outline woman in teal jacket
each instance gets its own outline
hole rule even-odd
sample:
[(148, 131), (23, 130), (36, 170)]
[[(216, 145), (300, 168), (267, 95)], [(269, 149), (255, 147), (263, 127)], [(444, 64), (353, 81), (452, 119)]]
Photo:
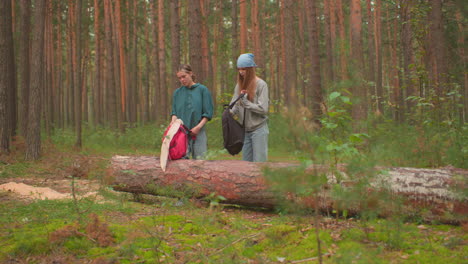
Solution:
[(177, 76), (182, 86), (177, 89), (176, 90), (173, 95), (171, 118), (171, 124), (177, 119), (181, 119), (185, 125), (190, 131), (188, 152), (186, 158), (201, 159), (206, 155), (207, 149), (207, 137), (204, 125), (213, 117), (213, 101), (210, 92), (207, 87), (199, 83), (195, 83), (196, 77), (194, 74), (190, 65), (184, 64), (179, 66), (177, 73)]

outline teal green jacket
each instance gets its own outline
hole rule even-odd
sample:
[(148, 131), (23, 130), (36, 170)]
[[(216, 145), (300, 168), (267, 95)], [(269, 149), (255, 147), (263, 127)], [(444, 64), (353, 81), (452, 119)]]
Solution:
[(171, 116), (174, 115), (183, 121), (184, 125), (191, 129), (197, 125), (204, 116), (209, 120), (211, 120), (213, 113), (213, 102), (211, 94), (207, 87), (199, 83), (196, 83), (190, 87), (182, 86), (177, 89), (176, 90), (173, 95)]

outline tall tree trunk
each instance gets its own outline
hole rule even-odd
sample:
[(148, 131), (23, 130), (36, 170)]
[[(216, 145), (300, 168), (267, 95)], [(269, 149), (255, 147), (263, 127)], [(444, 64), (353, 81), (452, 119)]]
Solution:
[[(144, 44), (146, 52), (145, 61), (146, 61), (145, 66), (145, 78), (146, 83), (142, 84), (141, 104), (142, 114), (142, 121), (145, 125), (150, 119), (150, 92), (149, 94), (150, 89), (151, 79), (153, 75), (152, 73), (151, 60), (151, 47), (150, 34), (151, 30), (150, 23), (145, 18), (144, 23), (145, 40)], [(148, 3), (144, 2), (144, 15), (151, 14), (151, 10), (148, 11)]]
[(200, 0), (200, 8), (202, 16), (201, 23), (201, 36), (202, 58), (202, 66), (201, 71), (202, 79), (204, 80), (205, 84), (211, 92), (212, 96), (216, 99), (216, 91), (212, 85), (211, 77), (209, 73), (214, 71), (211, 68), (211, 64), (209, 59), (210, 55), (210, 51), (209, 42), (210, 40), (209, 35), (209, 31), (207, 26), (209, 14), (209, 1), (205, 0)]
[(339, 43), (339, 47), (340, 53), (339, 51), (340, 61), (340, 74), (341, 80), (345, 80), (348, 79), (348, 66), (346, 58), (347, 58), (346, 49), (346, 41), (347, 39), (345, 35), (346, 30), (345, 29), (344, 16), (342, 0), (336, 0), (336, 6), (335, 4), (337, 15), (336, 13), (338, 27)]
[(306, 85), (309, 80), (309, 74), (310, 70), (308, 66), (309, 66), (308, 54), (306, 46), (310, 44), (305, 41), (306, 34), (304, 34), (306, 28), (308, 24), (307, 21), (307, 16), (306, 5), (304, 0), (300, 0), (297, 4), (298, 14), (298, 32), (297, 36), (298, 46), (297, 48), (298, 52), (297, 54), (298, 58), (298, 86), (297, 91), (299, 95), (298, 102), (300, 105), (307, 106), (309, 99), (308, 91), (310, 87)]
[(308, 17), (309, 43), (309, 49), (311, 68), (311, 81), (310, 86), (311, 92), (312, 112), (314, 116), (314, 119), (318, 120), (322, 114), (321, 106), (323, 102), (321, 79), (320, 51), (319, 48), (319, 39), (316, 7), (317, 1), (315, 0), (306, 0), (307, 4), (306, 9), (308, 12), (307, 17)]
[(30, 109), (28, 117), (29, 122), (26, 140), (26, 154), (25, 156), (27, 160), (37, 160), (41, 154), (41, 102), (42, 104), (41, 96), (43, 88), (42, 86), (43, 82), (42, 80), (44, 63), (44, 35), (46, 0), (37, 0), (35, 3), (35, 8), (33, 13), (32, 40), (31, 67), (30, 86), (30, 98), (29, 103)]
[(337, 79), (338, 74), (337, 73), (337, 69), (340, 69), (337, 66), (338, 49), (337, 48), (337, 31), (338, 33), (337, 25), (336, 2), (335, 0), (331, 0), (329, 6), (330, 4), (329, 9), (330, 31), (330, 37), (331, 49), (333, 53), (332, 58), (332, 80), (334, 83)]
[(153, 64), (152, 65), (154, 70), (152, 75), (154, 90), (152, 95), (153, 103), (153, 108), (152, 112), (155, 116), (154, 117), (155, 120), (159, 121), (163, 118), (165, 118), (162, 113), (163, 113), (163, 108), (160, 102), (161, 98), (160, 100), (161, 89), (164, 89), (160, 85), (160, 80), (162, 77), (160, 73), (159, 66), (161, 60), (159, 58), (158, 27), (158, 12), (156, 2), (156, 0), (150, 2), (151, 13), (152, 21), (153, 42), (152, 59)]
[(237, 58), (238, 57), (240, 52), (239, 49), (238, 19), (238, 1), (236, 0), (232, 0), (231, 14), (232, 26), (232, 33), (231, 31), (232, 37), (232, 46), (231, 57), (234, 64), (235, 65)]
[[(406, 92), (406, 96), (417, 96), (417, 92), (413, 83), (412, 77), (414, 73), (414, 71), (410, 65), (414, 65), (413, 41), (412, 38), (413, 33), (411, 24), (412, 16), (412, 9), (414, 5), (412, 1), (406, 1), (400, 0), (401, 10), (401, 22), (402, 26), (401, 35), (402, 50), (403, 64), (403, 72), (402, 85)], [(406, 102), (407, 107), (406, 112), (411, 113), (415, 106), (415, 102), (411, 100)]]
[(12, 114), (10, 108), (9, 95), (12, 86), (15, 87), (15, 72), (14, 49), (12, 26), (12, 7), (10, 1), (0, 1), (0, 154), (9, 153), (10, 151), (10, 143), (11, 135), (10, 130)]
[(65, 124), (65, 118), (66, 114), (65, 105), (65, 95), (63, 81), (63, 65), (62, 60), (63, 62), (62, 31), (63, 20), (62, 15), (62, 10), (59, 5), (55, 13), (55, 18), (58, 22), (55, 26), (55, 36), (56, 41), (55, 56), (56, 61), (55, 66), (54, 72), (55, 71), (57, 89), (58, 91), (56, 101), (57, 108), (56, 115), (56, 119), (58, 120), (58, 124), (57, 124), (59, 128), (64, 128)]
[(94, 0), (94, 25), (95, 47), (95, 78), (93, 88), (93, 95), (94, 102), (93, 104), (94, 122), (95, 125), (102, 125), (102, 95), (103, 87), (101, 79), (102, 79), (102, 49), (101, 30), (101, 26), (100, 0)]
[(376, 101), (378, 114), (384, 114), (383, 101), (383, 89), (382, 64), (383, 66), (382, 57), (382, 45), (381, 41), (382, 37), (381, 28), (382, 28), (381, 23), (381, 0), (376, 0), (375, 12), (374, 21), (374, 37), (375, 41), (374, 41), (376, 64), (376, 80), (375, 78), (376, 86)]
[[(463, 25), (463, 17), (461, 12), (461, 8), (456, 10), (456, 17), (458, 28), (458, 34), (457, 47), (459, 56), (461, 60), (462, 69), (467, 69), (467, 62), (466, 64), (467, 59), (465, 51), (466, 47), (465, 42), (465, 29)], [(463, 73), (463, 82), (461, 94), (460, 103), (464, 106), (460, 114), (461, 116), (460, 121), (463, 123), (467, 122), (468, 108), (468, 71), (464, 70)]]
[(118, 59), (116, 65), (119, 70), (117, 74), (120, 89), (116, 90), (116, 93), (120, 94), (120, 108), (118, 113), (119, 127), (123, 133), (125, 129), (126, 119), (126, 109), (125, 109), (127, 98), (126, 99), (127, 91), (127, 83), (126, 79), (127, 73), (126, 69), (125, 54), (124, 32), (121, 14), (120, 0), (116, 0), (115, 3), (114, 13), (115, 15), (115, 24), (114, 31), (116, 39), (117, 55)]
[(45, 44), (44, 50), (45, 54), (44, 59), (45, 57), (44, 65), (45, 63), (44, 81), (43, 102), (44, 108), (43, 106), (44, 125), (46, 134), (49, 138), (51, 136), (53, 123), (53, 100), (55, 97), (54, 92), (55, 86), (54, 88), (53, 66), (54, 62), (53, 55), (53, 35), (52, 31), (53, 17), (53, 13), (52, 2), (48, 0), (46, 9), (45, 34), (44, 38), (45, 40)]
[[(201, 19), (200, 15), (201, 11), (200, 2), (198, 1), (189, 1), (189, 17), (191, 18), (188, 30), (189, 30), (189, 45), (190, 63), (194, 72), (199, 75), (202, 74), (202, 66), (203, 68), (202, 59), (202, 51), (201, 30), (202, 32), (201, 23)], [(204, 82), (203, 76), (197, 77), (196, 82)]]
[(16, 0), (10, 0), (11, 2), (11, 16), (12, 32), (15, 32), (13, 33), (14, 35), (16, 31), (17, 33), (16, 16)]
[[(445, 96), (445, 87), (447, 83), (446, 73), (447, 75), (447, 68), (445, 62), (446, 55), (445, 42), (443, 36), (443, 26), (442, 7), (443, 3), (442, 0), (431, 0), (430, 2), (431, 10), (428, 19), (430, 25), (429, 36), (429, 49), (430, 51), (428, 55), (431, 63), (431, 73), (429, 74), (431, 81), (431, 88), (435, 90), (434, 104), (436, 109), (440, 109), (440, 98)], [(440, 111), (438, 111), (438, 116), (440, 119)]]
[(104, 0), (104, 11), (105, 29), (106, 47), (105, 51), (106, 65), (106, 75), (107, 101), (107, 109), (108, 121), (112, 129), (117, 129), (118, 127), (117, 105), (116, 86), (115, 80), (114, 57), (113, 53), (114, 47), (112, 39), (113, 32), (111, 24), (112, 22), (110, 13), (112, 12), (110, 0)]
[(141, 83), (138, 77), (138, 73), (140, 69), (138, 61), (138, 49), (139, 45), (138, 38), (139, 33), (138, 18), (139, 12), (138, 5), (138, 1), (134, 1), (132, 8), (131, 22), (132, 30), (126, 33), (129, 37), (130, 45), (129, 63), (130, 71), (129, 69), (128, 88), (129, 99), (128, 101), (129, 123), (135, 125), (138, 120), (138, 111), (137, 107), (138, 103), (138, 90)]
[[(396, 119), (399, 123), (403, 121), (404, 113), (404, 92), (401, 88), (399, 81), (399, 62), (397, 53), (398, 45), (397, 41), (398, 37), (397, 30), (398, 32), (398, 22), (395, 18), (392, 27), (392, 23), (388, 23), (387, 30), (388, 39), (390, 40), (388, 44), (389, 48), (389, 61), (392, 61), (389, 64), (389, 70), (387, 70), (390, 82), (389, 85), (393, 91), (394, 103), (397, 106)], [(387, 9), (386, 15), (389, 22), (391, 16), (389, 11)]]
[(171, 26), (171, 51), (172, 67), (171, 80), (175, 80), (170, 82), (169, 86), (170, 88), (179, 86), (179, 81), (175, 78), (180, 62), (180, 49), (181, 51), (180, 42), (180, 29), (179, 6), (179, 0), (171, 0), (170, 2), (171, 18), (170, 16)]
[[(168, 106), (168, 91), (166, 82), (167, 76), (166, 70), (165, 45), (165, 31), (164, 8), (164, 0), (158, 0), (158, 53), (159, 65), (160, 79), (159, 77), (160, 84), (159, 103), (162, 107), (162, 114), (165, 118), (169, 115)], [(199, 71), (201, 70), (201, 67), (196, 70)], [(198, 17), (199, 21), (200, 19), (199, 15)]]
[(125, 107), (122, 103), (126, 100), (122, 93), (123, 89), (122, 82), (122, 78), (126, 78), (121, 76), (121, 61), (120, 48), (121, 24), (118, 23), (116, 16), (120, 16), (120, 12), (116, 12), (117, 5), (115, 1), (111, 1), (111, 7), (110, 12), (112, 36), (113, 48), (112, 52), (114, 60), (114, 70), (115, 84), (114, 91), (116, 96), (116, 100), (117, 128), (121, 133), (125, 133)]
[(278, 23), (277, 27), (279, 28), (280, 49), (280, 53), (277, 59), (277, 63), (278, 69), (275, 71), (280, 74), (278, 74), (278, 88), (279, 92), (277, 94), (279, 98), (283, 97), (281, 101), (285, 104), (289, 104), (290, 99), (289, 98), (290, 96), (289, 91), (285, 90), (286, 85), (287, 87), (286, 78), (286, 54), (285, 19), (285, 0), (278, 1), (279, 7), (279, 16)]
[(353, 65), (353, 78), (352, 95), (354, 100), (352, 107), (352, 117), (357, 122), (353, 122), (355, 132), (364, 130), (361, 121), (365, 121), (367, 112), (366, 105), (367, 102), (366, 97), (366, 89), (362, 81), (363, 75), (363, 69), (362, 32), (362, 24), (361, 5), (360, 0), (351, 0), (350, 17), (351, 53), (350, 51)]
[(222, 10), (222, 0), (216, 0), (215, 7), (216, 12), (213, 33), (213, 49), (212, 47), (213, 52), (211, 58), (211, 62), (213, 70), (211, 71), (212, 89), (213, 93), (212, 96), (216, 105), (217, 95), (220, 90), (218, 86), (218, 79), (217, 77), (219, 72), (218, 69), (218, 61), (219, 47), (218, 43), (222, 42), (222, 38), (223, 34), (223, 29), (222, 25), (223, 21)]
[(244, 53), (248, 51), (248, 45), (247, 26), (247, 13), (246, 8), (247, 10), (247, 4), (246, 0), (239, 0), (240, 16), (240, 53)]
[(67, 125), (75, 126), (75, 106), (76, 100), (74, 100), (76, 85), (76, 75), (75, 73), (77, 65), (76, 58), (76, 31), (75, 27), (76, 23), (76, 10), (76, 2), (73, 0), (69, 0), (68, 5), (68, 22), (67, 20), (68, 28), (68, 46), (67, 50), (68, 56), (68, 71), (67, 73), (68, 87), (66, 96), (67, 100)]
[(376, 58), (375, 54), (376, 42), (376, 37), (375, 22), (374, 18), (379, 19), (376, 14), (375, 10), (373, 11), (371, 0), (366, 0), (367, 26), (367, 38), (368, 54), (367, 59), (368, 65), (367, 78), (369, 85), (369, 94), (371, 98), (372, 102), (372, 110), (377, 112), (378, 107), (377, 105), (379, 101), (376, 97), (377, 92), (376, 91), (376, 72), (375, 68)]
[(252, 38), (253, 50), (255, 57), (255, 61), (257, 65), (259, 65), (263, 70), (264, 66), (263, 63), (263, 59), (260, 38), (261, 40), (261, 37), (260, 22), (258, 18), (259, 16), (259, 5), (258, 0), (252, 0), (251, 3), (251, 18)]
[(25, 138), (26, 134), (28, 122), (29, 103), (29, 89), (30, 67), (30, 44), (31, 22), (31, 0), (20, 0), (20, 8), (21, 12), (19, 26), (20, 37), (19, 46), (19, 52), (18, 66), (20, 79), (19, 86), (20, 95), (19, 108), (19, 113), (20, 127), (21, 135)]
[[(18, 121), (18, 115), (17, 110), (18, 106), (17, 103), (18, 99), (17, 86), (16, 61), (15, 56), (15, 52), (13, 52), (8, 59), (13, 61), (13, 65), (14, 67), (10, 70), (13, 72), (14, 78), (9, 80), (13, 83), (8, 88), (8, 97), (9, 103), (8, 102), (9, 111), (8, 109), (9, 115), (9, 131), (11, 138), (13, 141), (17, 133)], [(12, 3), (11, 24), (11, 29), (12, 33), (16, 31), (15, 19), (15, 15), (16, 11), (14, 3)], [(14, 35), (12, 38), (14, 42)]]
[[(332, 23), (334, 16), (332, 12), (332, 7), (333, 1), (323, 1), (324, 9), (324, 37), (326, 50), (325, 69), (325, 79), (324, 83), (328, 84), (329, 83), (333, 83), (334, 76), (333, 75), (333, 59), (334, 61), (333, 43), (332, 30), (334, 30)], [(315, 3), (311, 3), (315, 5), (315, 9), (317, 9)], [(308, 17), (309, 20), (313, 17)], [(318, 34), (317, 36), (316, 38), (318, 38)]]
[(76, 55), (76, 61), (74, 75), (74, 96), (75, 104), (74, 102), (75, 122), (75, 128), (76, 138), (75, 147), (81, 149), (82, 145), (82, 66), (82, 45), (81, 28), (82, 20), (81, 22), (82, 12), (82, 0), (76, 0), (76, 7), (74, 11), (76, 12), (75, 19), (75, 23), (74, 27), (76, 39), (75, 51)]
[(296, 105), (297, 99), (297, 78), (296, 51), (295, 44), (296, 46), (295, 35), (294, 20), (295, 16), (294, 1), (290, 0), (285, 0), (283, 8), (284, 12), (284, 33), (283, 37), (285, 38), (285, 61), (284, 61), (286, 69), (284, 77), (285, 86), (284, 86), (286, 97), (286, 103), (288, 106), (292, 106)]

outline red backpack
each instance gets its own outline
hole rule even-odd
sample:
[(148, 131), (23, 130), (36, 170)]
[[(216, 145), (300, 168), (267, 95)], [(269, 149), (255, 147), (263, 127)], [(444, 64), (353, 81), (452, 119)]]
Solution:
[[(188, 136), (189, 130), (185, 125), (181, 125), (171, 140), (169, 147), (169, 154), (168, 156), (169, 160), (175, 160), (183, 158), (187, 154), (188, 144), (189, 139)], [(163, 137), (163, 141), (166, 136), (169, 129), (170, 129), (170, 125), (168, 127), (164, 133)]]

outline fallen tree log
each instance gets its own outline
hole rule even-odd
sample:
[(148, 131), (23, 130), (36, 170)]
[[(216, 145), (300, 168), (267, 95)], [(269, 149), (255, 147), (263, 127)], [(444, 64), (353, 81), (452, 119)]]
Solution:
[[(278, 205), (281, 198), (325, 211), (340, 210), (346, 210), (350, 212), (358, 212), (366, 208), (377, 208), (388, 207), (380, 211), (382, 215), (395, 213), (395, 208), (390, 208), (387, 203), (389, 199), (404, 198), (403, 206), (411, 215), (420, 214), (423, 219), (454, 223), (465, 222), (468, 205), (465, 189), (468, 177), (468, 170), (458, 169), (450, 167), (438, 169), (398, 168), (375, 168), (379, 173), (370, 180), (364, 191), (360, 188), (360, 199), (354, 204), (342, 202), (348, 198), (336, 198), (332, 195), (330, 190), (332, 186), (337, 185), (353, 190), (356, 180), (346, 176), (346, 168), (342, 165), (334, 175), (330, 173), (327, 167), (318, 165), (311, 166), (306, 169), (310, 175), (326, 175), (326, 181), (315, 195), (299, 196), (292, 192), (282, 192), (272, 190), (272, 186), (277, 184), (264, 176), (262, 170), (266, 168), (270, 170), (297, 168), (299, 164), (287, 163), (255, 163), (236, 160), (218, 160), (214, 161), (194, 160), (178, 160), (169, 162), (165, 172), (161, 169), (159, 159), (151, 156), (113, 156), (109, 173), (111, 185), (117, 190), (134, 193), (165, 195), (171, 195), (182, 192), (193, 197), (200, 197), (207, 196), (213, 193), (222, 196), (226, 199), (223, 203), (260, 207), (272, 208)], [(393, 196), (386, 197), (375, 195), (386, 191)], [(297, 186), (305, 186), (308, 182), (296, 182)], [(340, 174), (341, 180), (337, 180), (336, 174)], [(291, 180), (298, 181), (298, 177)]]

